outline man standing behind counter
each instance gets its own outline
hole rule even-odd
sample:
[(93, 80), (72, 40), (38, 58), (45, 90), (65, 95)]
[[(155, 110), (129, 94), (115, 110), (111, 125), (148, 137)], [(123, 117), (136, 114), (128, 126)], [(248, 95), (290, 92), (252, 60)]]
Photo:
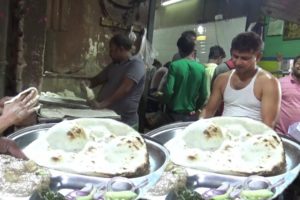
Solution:
[(113, 110), (121, 116), (121, 121), (135, 128), (138, 128), (138, 115), (137, 113), (139, 102), (143, 92), (145, 81), (145, 69), (144, 62), (137, 56), (132, 56), (130, 51), (132, 47), (132, 42), (126, 35), (118, 34), (112, 37), (109, 44), (109, 51), (112, 62), (97, 75), (90, 79), (90, 87), (92, 88), (97, 86), (103, 84), (100, 92), (96, 99), (89, 102), (93, 108), (98, 109), (108, 108)]
[(169, 69), (167, 77), (167, 81), (164, 93), (164, 101), (167, 105), (168, 113), (172, 121), (196, 121), (198, 118), (198, 111), (203, 105), (205, 101), (207, 95), (206, 86), (206, 80), (205, 69), (203, 65), (195, 61), (195, 41), (189, 37), (184, 37), (182, 36), (178, 39), (177, 44), (180, 55), (182, 58), (171, 63)]
[(259, 68), (256, 64), (261, 59), (262, 41), (259, 35), (258, 35), (253, 32), (246, 32), (238, 35), (233, 39), (231, 46), (231, 54), (235, 69), (222, 74), (217, 77), (213, 85), (213, 89), (207, 105), (203, 110), (200, 117), (208, 118), (214, 116), (214, 115), (222, 100), (224, 100), (224, 109), (223, 116), (247, 117), (256, 120), (261, 121), (270, 127), (274, 128), (280, 108), (281, 94), (278, 80), (269, 73)]

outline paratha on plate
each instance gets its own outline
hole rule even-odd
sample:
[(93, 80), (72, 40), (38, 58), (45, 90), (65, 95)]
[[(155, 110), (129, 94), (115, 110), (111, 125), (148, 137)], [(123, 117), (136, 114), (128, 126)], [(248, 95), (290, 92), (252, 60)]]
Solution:
[(149, 172), (149, 157), (144, 139), (140, 135), (140, 134), (126, 124), (110, 119), (88, 118), (82, 118), (80, 119), (70, 120), (59, 123), (52, 127), (44, 134), (25, 148), (24, 152), (26, 156), (43, 166), (58, 170), (87, 175), (106, 177), (119, 176), (134, 177), (144, 175)]
[(286, 163), (284, 150), (281, 138), (277, 134), (276, 132), (264, 124), (260, 122), (246, 118), (228, 117), (218, 117), (214, 118), (199, 120), (186, 127), (183, 133), (169, 141), (165, 145), (170, 152), (171, 160), (176, 164), (196, 169), (234, 175), (276, 175), (284, 172)]

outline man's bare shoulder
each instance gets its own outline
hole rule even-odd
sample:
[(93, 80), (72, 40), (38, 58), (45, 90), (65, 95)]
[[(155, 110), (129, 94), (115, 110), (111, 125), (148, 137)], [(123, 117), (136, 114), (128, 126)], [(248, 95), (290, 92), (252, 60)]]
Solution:
[(258, 84), (264, 86), (277, 86), (279, 83), (278, 79), (269, 72), (263, 69), (262, 68), (259, 72), (257, 79), (258, 80)]
[(213, 87), (220, 88), (223, 90), (224, 89), (226, 85), (230, 75), (232, 71), (228, 71), (228, 72), (223, 73), (217, 76), (214, 82), (214, 83)]
[(266, 81), (278, 81), (278, 79), (269, 72), (263, 69), (260, 69), (258, 76), (258, 80), (259, 79)]
[(227, 82), (228, 79), (232, 71), (228, 71), (228, 72), (223, 73), (217, 76), (215, 80), (215, 82), (219, 83), (223, 84), (221, 83)]

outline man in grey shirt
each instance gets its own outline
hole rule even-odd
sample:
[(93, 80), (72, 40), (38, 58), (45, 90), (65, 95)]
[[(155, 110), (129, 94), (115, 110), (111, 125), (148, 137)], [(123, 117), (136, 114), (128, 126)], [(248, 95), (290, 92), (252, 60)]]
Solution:
[(137, 56), (132, 56), (130, 52), (132, 45), (132, 43), (128, 37), (121, 34), (117, 34), (111, 38), (109, 45), (110, 51), (110, 56), (113, 62), (110, 64), (97, 75), (90, 79), (90, 87), (92, 88), (103, 83), (103, 86), (99, 94), (95, 100), (89, 102), (91, 106), (97, 109), (108, 108), (113, 110), (121, 116), (121, 121), (136, 128), (138, 124), (138, 115), (137, 113), (139, 102), (143, 92), (145, 81), (145, 69), (144, 62)]

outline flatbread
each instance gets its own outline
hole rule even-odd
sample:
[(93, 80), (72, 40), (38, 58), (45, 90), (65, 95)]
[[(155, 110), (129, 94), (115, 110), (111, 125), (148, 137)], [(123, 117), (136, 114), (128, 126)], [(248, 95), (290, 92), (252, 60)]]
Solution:
[(37, 99), (36, 100), (39, 98), (38, 91), (35, 87), (31, 87), (21, 92), (17, 95), (9, 100), (5, 102), (4, 103), (4, 104), (8, 104), (13, 102), (22, 97), (26, 96), (31, 92), (33, 91), (34, 93), (33, 99)]
[(84, 118), (71, 120), (64, 121), (55, 125), (39, 138), (25, 148), (24, 152), (26, 156), (35, 161), (40, 165), (54, 169), (80, 174), (98, 176), (104, 177), (121, 176), (131, 177), (144, 175), (149, 172), (149, 158), (145, 142), (141, 135), (126, 124), (110, 119)]
[(226, 117), (217, 117), (215, 118), (200, 120), (191, 124), (178, 136), (167, 142), (165, 146), (169, 149), (171, 160), (176, 164), (196, 169), (234, 175), (275, 175), (284, 172), (285, 168), (285, 155), (282, 141), (275, 131), (262, 123), (248, 118)]

